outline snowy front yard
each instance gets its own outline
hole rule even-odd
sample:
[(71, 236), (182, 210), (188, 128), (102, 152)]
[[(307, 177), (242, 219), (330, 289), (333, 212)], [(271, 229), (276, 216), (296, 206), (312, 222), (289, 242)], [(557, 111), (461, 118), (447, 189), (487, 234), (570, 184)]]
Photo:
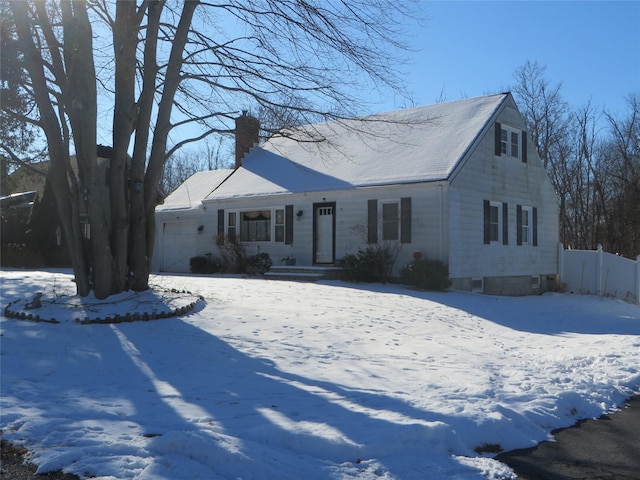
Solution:
[[(510, 478), (513, 473), (482, 450), (524, 448), (549, 438), (550, 431), (605, 412), (640, 390), (640, 307), (609, 299), (555, 294), (520, 298), (496, 297), (457, 292), (439, 293), (416, 292), (395, 285), (360, 285), (337, 282), (311, 284), (222, 277), (155, 276), (152, 284), (186, 290), (206, 297), (205, 305), (182, 317), (145, 322), (82, 326), (74, 322), (79, 310), (90, 316), (105, 309), (91, 298), (72, 306), (49, 302), (64, 293), (74, 293), (70, 274), (63, 272), (1, 271), (2, 307), (13, 300), (44, 292), (40, 316), (60, 318), (61, 324), (38, 323), (1, 318), (1, 437), (32, 450), (40, 472), (58, 469), (97, 479), (367, 479)], [(106, 308), (114, 315), (149, 308), (150, 292), (140, 295), (128, 294)]]

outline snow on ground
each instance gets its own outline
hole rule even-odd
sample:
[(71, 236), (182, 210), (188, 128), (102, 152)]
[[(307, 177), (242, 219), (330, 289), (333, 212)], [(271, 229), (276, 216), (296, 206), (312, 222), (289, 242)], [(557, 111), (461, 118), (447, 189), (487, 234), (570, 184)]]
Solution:
[(1, 318), (1, 438), (28, 447), (40, 472), (58, 469), (97, 479), (363, 479), (512, 478), (514, 473), (482, 450), (523, 448), (551, 438), (550, 431), (616, 408), (629, 396), (640, 391), (640, 307), (610, 299), (556, 294), (516, 298), (487, 296), (460, 292), (438, 293), (419, 292), (392, 285), (361, 285), (338, 282), (301, 283), (244, 278), (164, 275), (151, 278), (155, 286), (188, 290), (205, 298), (195, 311), (182, 317), (135, 323), (80, 325), (73, 321), (81, 311), (86, 317), (146, 310), (158, 294), (124, 294), (107, 306), (91, 298), (70, 302), (60, 297), (75, 292), (69, 272), (1, 271), (2, 305), (44, 292), (40, 316), (61, 318), (60, 325)]

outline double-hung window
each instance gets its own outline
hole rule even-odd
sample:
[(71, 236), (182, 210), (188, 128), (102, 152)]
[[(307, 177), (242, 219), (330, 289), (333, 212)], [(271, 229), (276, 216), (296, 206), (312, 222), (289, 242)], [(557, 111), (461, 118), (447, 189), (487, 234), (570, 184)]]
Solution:
[(517, 225), (517, 245), (528, 245), (537, 246), (537, 208), (528, 206), (517, 205), (516, 209)]
[(500, 204), (495, 202), (491, 202), (489, 208), (489, 236), (490, 242), (501, 242), (502, 220), (500, 213)]
[(507, 203), (485, 200), (484, 203), (484, 244), (499, 244), (508, 245), (508, 207)]
[(391, 202), (381, 202), (381, 214), (382, 220), (381, 224), (382, 232), (382, 241), (393, 241), (399, 239), (399, 228), (400, 224), (399, 205), (399, 201), (395, 201)]
[(495, 125), (495, 155), (520, 159), (523, 163), (527, 163), (527, 151), (526, 132), (496, 122)]
[(398, 199), (388, 199), (382, 200), (374, 199), (368, 200), (367, 227), (367, 242), (374, 245), (380, 241), (398, 241), (401, 243), (411, 243), (412, 231), (412, 204), (411, 197), (405, 197)]
[(501, 129), (501, 154), (504, 155), (516, 158), (520, 158), (520, 132), (513, 130), (508, 127), (502, 126)]
[(520, 234), (522, 244), (532, 244), (532, 232), (531, 228), (532, 224), (532, 211), (531, 207), (522, 206), (521, 209)]

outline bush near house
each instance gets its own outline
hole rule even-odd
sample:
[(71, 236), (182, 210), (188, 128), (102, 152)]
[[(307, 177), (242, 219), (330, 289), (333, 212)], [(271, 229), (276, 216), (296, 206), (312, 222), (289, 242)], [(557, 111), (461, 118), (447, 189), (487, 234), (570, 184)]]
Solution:
[(389, 246), (370, 245), (364, 249), (359, 249), (356, 254), (348, 254), (344, 256), (343, 277), (346, 281), (359, 282), (377, 282), (386, 283), (390, 280), (394, 262), (397, 255), (394, 254)]
[(438, 260), (431, 260), (427, 258), (415, 259), (401, 269), (399, 279), (401, 283), (414, 286), (426, 290), (443, 291), (450, 287), (452, 282), (449, 277), (448, 265)]
[(204, 255), (200, 256), (197, 256), (190, 258), (190, 269), (191, 273), (202, 274), (208, 274), (220, 272), (222, 270), (222, 266), (221, 262), (217, 258), (213, 258), (209, 255)]
[(248, 257), (246, 261), (246, 273), (251, 274), (263, 274), (270, 270), (273, 263), (268, 253), (263, 252)]

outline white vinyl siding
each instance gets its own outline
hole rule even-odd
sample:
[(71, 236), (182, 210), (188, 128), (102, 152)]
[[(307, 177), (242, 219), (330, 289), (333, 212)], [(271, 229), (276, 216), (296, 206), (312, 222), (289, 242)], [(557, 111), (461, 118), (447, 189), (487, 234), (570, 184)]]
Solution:
[[(531, 151), (529, 161), (514, 161), (499, 154), (499, 136), (495, 134), (494, 126), (505, 125), (511, 126), (513, 130), (524, 129), (522, 119), (514, 106), (505, 109), (496, 120), (501, 123), (489, 123), (472, 149), (467, 160), (452, 180), (449, 188), (450, 228), (449, 236), (450, 240), (449, 266), (451, 278), (468, 278), (514, 276), (528, 276), (536, 274), (557, 273), (557, 246), (559, 241), (557, 200), (548, 178), (535, 152)], [(508, 244), (494, 243), (483, 245), (483, 201), (499, 202), (507, 205), (507, 222)], [(537, 248), (527, 248), (517, 245), (518, 230), (516, 209), (518, 205), (530, 206), (532, 210), (537, 209)], [(532, 219), (530, 226), (530, 245), (534, 246), (534, 224)], [(524, 146), (520, 136), (520, 150)]]

